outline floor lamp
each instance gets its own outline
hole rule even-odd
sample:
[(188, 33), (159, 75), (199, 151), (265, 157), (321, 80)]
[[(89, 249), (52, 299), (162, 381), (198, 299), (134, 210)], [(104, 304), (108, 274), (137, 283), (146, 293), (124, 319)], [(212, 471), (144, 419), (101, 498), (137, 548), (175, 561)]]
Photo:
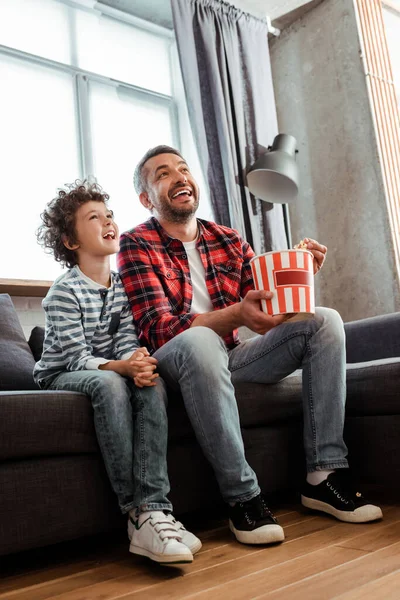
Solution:
[(298, 168), (295, 157), (297, 152), (296, 147), (296, 140), (293, 136), (286, 134), (278, 134), (275, 138), (272, 145), (268, 149), (268, 151), (261, 155), (250, 169), (247, 175), (247, 184), (250, 191), (254, 196), (270, 203), (279, 203), (283, 205), (283, 211), (285, 230), (289, 249), (292, 247), (288, 204), (292, 202), (296, 199), (298, 192), (298, 183), (299, 179)]

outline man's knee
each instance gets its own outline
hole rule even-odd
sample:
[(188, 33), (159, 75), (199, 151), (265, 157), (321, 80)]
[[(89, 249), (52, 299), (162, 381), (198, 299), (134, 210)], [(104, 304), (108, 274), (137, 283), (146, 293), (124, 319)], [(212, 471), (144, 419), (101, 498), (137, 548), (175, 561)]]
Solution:
[(338, 341), (344, 340), (345, 336), (344, 326), (343, 321), (339, 313), (335, 310), (330, 308), (322, 307), (317, 307), (316, 310), (314, 320), (318, 330), (324, 329), (330, 336)]
[(203, 362), (210, 359), (217, 360), (218, 356), (227, 357), (227, 352), (226, 347), (221, 337), (210, 328), (202, 326), (193, 327), (180, 334), (176, 339), (178, 343), (177, 348), (178, 352), (182, 352), (189, 357), (200, 360)]

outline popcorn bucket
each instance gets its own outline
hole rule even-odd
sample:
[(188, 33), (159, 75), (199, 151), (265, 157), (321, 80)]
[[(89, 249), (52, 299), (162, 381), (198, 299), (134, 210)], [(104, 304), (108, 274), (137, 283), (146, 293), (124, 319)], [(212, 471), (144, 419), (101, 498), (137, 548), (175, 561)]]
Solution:
[(312, 317), (315, 312), (313, 256), (308, 250), (296, 249), (269, 252), (255, 257), (250, 261), (255, 289), (270, 291), (274, 293), (272, 300), (261, 300), (262, 310), (272, 316), (281, 314), (296, 313), (294, 318), (298, 320)]

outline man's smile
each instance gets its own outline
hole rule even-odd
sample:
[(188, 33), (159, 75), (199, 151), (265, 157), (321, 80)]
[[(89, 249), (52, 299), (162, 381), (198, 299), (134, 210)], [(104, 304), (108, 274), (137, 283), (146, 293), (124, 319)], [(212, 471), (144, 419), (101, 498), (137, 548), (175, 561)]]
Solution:
[(187, 199), (185, 198), (190, 197), (193, 195), (192, 189), (188, 187), (186, 187), (180, 189), (170, 196), (172, 200), (173, 199), (179, 198), (183, 199)]

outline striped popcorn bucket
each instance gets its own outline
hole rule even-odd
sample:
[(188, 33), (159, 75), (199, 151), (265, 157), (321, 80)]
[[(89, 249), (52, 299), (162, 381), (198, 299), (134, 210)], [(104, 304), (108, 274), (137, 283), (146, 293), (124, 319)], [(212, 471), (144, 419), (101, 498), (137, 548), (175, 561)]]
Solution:
[(259, 290), (271, 291), (275, 294), (271, 300), (261, 300), (262, 310), (271, 316), (280, 314), (297, 313), (298, 317), (309, 318), (315, 313), (313, 261), (313, 254), (307, 250), (293, 249), (291, 250), (269, 252), (255, 257), (251, 261), (251, 265), (255, 288)]

